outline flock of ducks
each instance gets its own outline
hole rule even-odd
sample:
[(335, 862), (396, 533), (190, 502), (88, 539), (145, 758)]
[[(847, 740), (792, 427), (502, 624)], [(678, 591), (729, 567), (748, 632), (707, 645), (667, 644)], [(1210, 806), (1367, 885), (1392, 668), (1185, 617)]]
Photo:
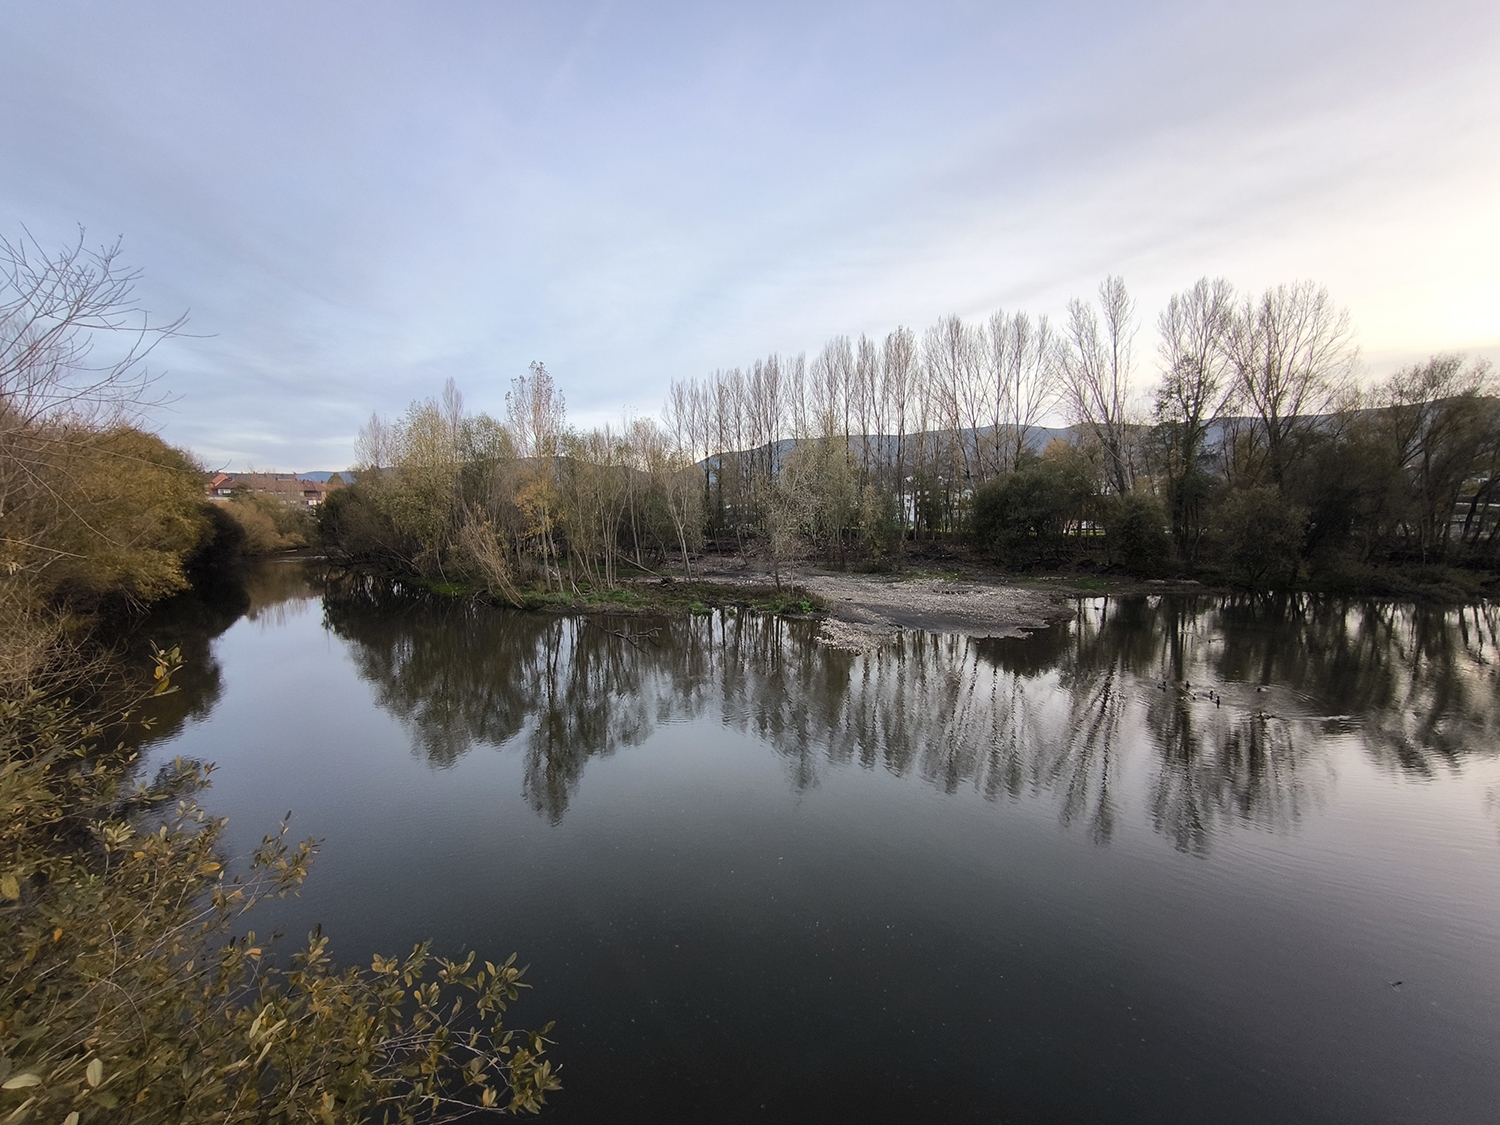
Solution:
[[(1183, 681), (1180, 685), (1176, 685), (1178, 691), (1185, 695), (1191, 700), (1196, 701), (1201, 700), (1211, 702), (1217, 707), (1222, 707), (1223, 697), (1214, 688), (1210, 687), (1200, 691), (1195, 691), (1189, 681)], [(1156, 686), (1164, 693), (1170, 691), (1174, 685), (1163, 679)], [(1256, 717), (1264, 719), (1274, 717), (1263, 710), (1258, 712)], [(1260, 685), (1255, 688), (1257, 693), (1263, 693), (1269, 691), (1269, 687), (1265, 685)]]
[[(1193, 690), (1190, 682), (1184, 681), (1180, 686), (1179, 690), (1193, 700), (1205, 700), (1213, 702), (1216, 707), (1220, 706), (1223, 698), (1212, 687), (1200, 692)], [(1161, 680), (1157, 686), (1163, 692), (1169, 691), (1171, 685), (1165, 680)], [(1263, 687), (1257, 690), (1265, 690)]]

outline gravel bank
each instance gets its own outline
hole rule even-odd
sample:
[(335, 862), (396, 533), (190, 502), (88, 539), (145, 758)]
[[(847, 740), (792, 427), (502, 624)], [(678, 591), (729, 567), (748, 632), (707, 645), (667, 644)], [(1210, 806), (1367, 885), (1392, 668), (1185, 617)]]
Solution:
[[(866, 650), (877, 646), (903, 629), (984, 637), (1020, 637), (1070, 613), (1069, 607), (1046, 591), (972, 577), (889, 577), (880, 575), (827, 572), (801, 568), (783, 574), (783, 583), (796, 584), (821, 598), (829, 613), (820, 635), (825, 644), (851, 650)], [(726, 561), (706, 568), (703, 577), (711, 581), (764, 585), (769, 579), (763, 572)]]

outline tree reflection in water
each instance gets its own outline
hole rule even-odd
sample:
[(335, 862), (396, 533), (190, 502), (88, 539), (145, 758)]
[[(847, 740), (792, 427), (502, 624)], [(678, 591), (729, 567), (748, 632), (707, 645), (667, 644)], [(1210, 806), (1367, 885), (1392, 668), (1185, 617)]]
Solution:
[(179, 648), (184, 668), (172, 678), (178, 690), (150, 700), (143, 708), (150, 728), (131, 723), (109, 733), (128, 743), (146, 746), (173, 739), (187, 723), (206, 719), (223, 695), (222, 671), (212, 649), (213, 641), (242, 618), (266, 628), (276, 628), (313, 608), (320, 592), (317, 573), (301, 560), (277, 558), (215, 573), (211, 584), (188, 590), (155, 606), (148, 616), (116, 621), (117, 634), (105, 636), (114, 646), (125, 675), (138, 684), (131, 690), (142, 693), (150, 686), (149, 673), (153, 667), (152, 644), (164, 649)]
[[(539, 616), (468, 604), (415, 601), (368, 582), (330, 587), (324, 601), (326, 625), (350, 644), (358, 670), (375, 687), (377, 702), (410, 728), (416, 750), (440, 769), (480, 744), (524, 749), (526, 800), (554, 822), (561, 819), (590, 758), (643, 742), (660, 723), (710, 719), (772, 745), (798, 790), (815, 785), (824, 769), (858, 765), (920, 780), (947, 793), (970, 789), (991, 800), (1051, 794), (1064, 821), (1107, 843), (1135, 799), (1158, 831), (1185, 852), (1205, 853), (1216, 833), (1235, 823), (1279, 832), (1289, 829), (1331, 784), (1329, 749), (1342, 739), (1357, 738), (1378, 763), (1400, 774), (1426, 777), (1497, 747), (1496, 609), (1444, 609), (1307, 599), (1163, 598), (1100, 599), (1079, 604), (1070, 621), (1026, 639), (982, 641), (910, 632), (873, 654), (853, 655), (820, 647), (812, 624), (745, 612), (651, 621)], [(1134, 798), (1127, 784), (1127, 768), (1149, 779)]]

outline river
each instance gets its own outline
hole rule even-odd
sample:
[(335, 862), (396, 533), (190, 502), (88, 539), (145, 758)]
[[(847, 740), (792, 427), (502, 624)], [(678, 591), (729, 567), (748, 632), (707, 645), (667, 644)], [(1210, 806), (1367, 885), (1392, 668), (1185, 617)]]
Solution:
[(325, 580), (311, 564), (268, 561), (228, 601), (182, 603), (147, 628), (188, 655), (183, 692), (168, 699), (145, 766), (179, 754), (218, 763), (206, 806), (229, 819), (228, 846), (242, 856), (291, 809), (293, 833), (325, 840), (302, 897), (267, 909), (256, 928), (284, 927), (294, 939), (322, 922), (338, 959), (355, 964), (432, 937), (438, 952), (519, 953), (534, 988), (512, 1012), (519, 1026), (554, 1020), (563, 1087), (544, 1115), (555, 1122), (888, 1121), (1270, 1122), (1490, 1122), (1500, 1106), (1500, 610), (1422, 608), (1375, 602), (1174, 597), (1081, 600), (1068, 621), (1023, 639), (989, 641), (907, 632), (876, 652), (855, 655), (818, 645), (815, 624), (734, 611), (662, 620), (531, 615)]

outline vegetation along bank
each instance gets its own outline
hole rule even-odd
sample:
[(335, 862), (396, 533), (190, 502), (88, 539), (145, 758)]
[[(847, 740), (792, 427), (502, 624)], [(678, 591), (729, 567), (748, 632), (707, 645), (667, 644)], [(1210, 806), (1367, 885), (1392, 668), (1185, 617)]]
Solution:
[[(317, 932), (294, 952), (251, 930), (256, 903), (294, 891), (308, 873), (317, 842), (292, 842), (286, 824), (272, 829), (247, 863), (232, 869), (219, 847), (224, 826), (193, 799), (210, 778), (211, 763), (179, 760), (149, 780), (141, 776), (132, 746), (182, 664), (178, 650), (159, 651), (142, 667), (106, 644), (104, 630), (211, 573), (253, 542), (237, 512), (206, 503), (200, 466), (141, 426), (153, 398), (144, 360), (179, 324), (153, 328), (131, 299), (135, 277), (112, 247), (90, 252), (81, 241), (58, 252), (0, 240), (0, 1120), (79, 1123), (441, 1120), (489, 1107), (535, 1110), (558, 1085), (543, 1031), (512, 1032), (502, 1018), (525, 984), (513, 959), (493, 964), (468, 953), (447, 961), (423, 946), (360, 968), (334, 965), (327, 936)], [(280, 511), (263, 512), (276, 535), (302, 532)]]
[(947, 317), (920, 335), (900, 327), (881, 340), (834, 338), (815, 358), (772, 356), (704, 380), (673, 383), (662, 416), (581, 431), (567, 425), (564, 398), (541, 363), (511, 383), (503, 419), (468, 412), (451, 379), (439, 398), (414, 403), (400, 419), (373, 417), (362, 432), (353, 486), (330, 494), (317, 515), (321, 545), (341, 565), (454, 590), (476, 590), (513, 605), (596, 602), (637, 587), (640, 576), (719, 577), (732, 558), (778, 588), (804, 579), (809, 566), (882, 572), (958, 566), (973, 575), (1063, 575), (1084, 586), (1125, 576), (1254, 589), (1290, 588), (1464, 601), (1493, 594), (1500, 562), (1500, 404), (1488, 365), (1439, 354), (1364, 389), (1355, 380), (1358, 355), (1348, 317), (1321, 288), (1303, 282), (1240, 295), (1225, 281), (1204, 279), (1171, 298), (1159, 314), (1155, 383), (1142, 385), (1131, 350), (1139, 328), (1135, 305), (1119, 278), (1109, 278), (1092, 301), (1074, 300), (1061, 326), (1023, 312), (999, 313), (978, 324)]

